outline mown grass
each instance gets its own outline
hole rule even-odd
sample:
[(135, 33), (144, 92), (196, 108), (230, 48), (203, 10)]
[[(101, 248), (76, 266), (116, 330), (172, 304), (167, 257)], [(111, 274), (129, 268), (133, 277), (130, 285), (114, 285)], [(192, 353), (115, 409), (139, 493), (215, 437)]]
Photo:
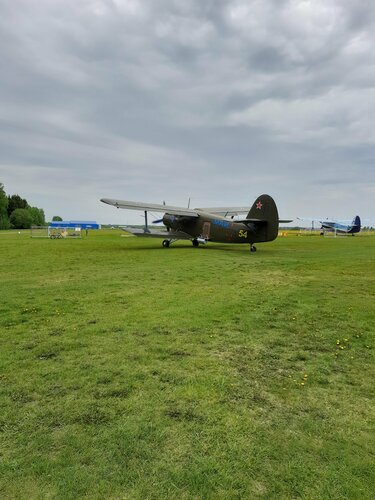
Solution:
[(259, 246), (257, 254), (249, 254), (247, 246), (213, 245), (197, 249), (184, 241), (164, 250), (159, 241), (120, 237), (118, 231), (101, 231), (80, 240), (29, 239), (28, 234), (0, 233), (1, 278), (0, 327), (0, 497), (10, 498), (373, 498), (375, 489), (374, 465), (374, 411), (375, 237), (311, 238), (292, 236)]

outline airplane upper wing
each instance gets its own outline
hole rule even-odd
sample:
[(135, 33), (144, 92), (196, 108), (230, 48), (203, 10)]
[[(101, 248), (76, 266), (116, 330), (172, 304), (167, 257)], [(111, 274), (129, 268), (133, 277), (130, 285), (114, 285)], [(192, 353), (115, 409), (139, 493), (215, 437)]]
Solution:
[(237, 215), (242, 213), (246, 213), (246, 215), (249, 211), (249, 207), (207, 207), (203, 208), (197, 208), (196, 210), (207, 212), (211, 214), (227, 216)]
[(103, 197), (100, 201), (107, 204), (112, 205), (118, 208), (143, 211), (160, 212), (176, 215), (179, 215), (191, 217), (198, 217), (199, 215), (197, 211), (188, 208), (178, 207), (160, 204), (156, 204), (137, 202), (104, 198)]
[[(197, 208), (196, 210), (207, 212), (211, 214), (226, 216), (234, 216), (249, 212), (250, 208), (248, 207), (208, 207), (204, 208)], [(242, 223), (251, 222), (266, 222), (260, 219), (237, 219), (232, 222), (244, 222)], [(293, 221), (293, 219), (279, 219), (279, 223), (288, 223)]]

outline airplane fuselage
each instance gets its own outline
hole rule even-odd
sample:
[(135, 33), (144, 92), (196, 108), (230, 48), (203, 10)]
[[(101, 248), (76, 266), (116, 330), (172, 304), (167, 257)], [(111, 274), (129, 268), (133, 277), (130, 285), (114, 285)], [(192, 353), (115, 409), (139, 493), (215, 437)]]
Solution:
[(354, 234), (360, 232), (361, 227), (359, 226), (361, 225), (346, 225), (335, 222), (321, 221), (322, 227), (323, 230), (349, 234)]
[[(164, 225), (174, 231), (181, 231), (188, 234), (192, 239), (197, 238), (201, 238), (207, 241), (212, 241), (222, 243), (254, 243), (264, 241), (264, 237), (262, 228), (252, 223), (243, 224), (217, 215), (213, 215), (205, 212), (199, 212), (199, 217), (194, 218), (165, 214), (163, 218)], [(275, 237), (277, 236), (277, 231)]]

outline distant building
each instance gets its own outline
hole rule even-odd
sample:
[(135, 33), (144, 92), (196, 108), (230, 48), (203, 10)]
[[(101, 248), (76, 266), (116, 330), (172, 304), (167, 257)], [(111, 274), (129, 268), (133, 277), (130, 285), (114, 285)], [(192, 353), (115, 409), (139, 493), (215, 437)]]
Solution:
[(70, 220), (72, 221), (53, 221), (50, 223), (50, 227), (53, 228), (71, 228), (92, 229), (101, 229), (101, 225), (94, 221), (93, 221), (92, 221)]

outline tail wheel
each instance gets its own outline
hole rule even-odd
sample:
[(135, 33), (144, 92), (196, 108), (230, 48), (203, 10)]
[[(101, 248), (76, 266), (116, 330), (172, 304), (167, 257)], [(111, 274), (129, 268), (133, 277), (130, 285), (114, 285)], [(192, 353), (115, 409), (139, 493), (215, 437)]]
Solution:
[(250, 248), (250, 252), (256, 252), (257, 249), (256, 248), (254, 245), (251, 245)]
[(168, 248), (170, 245), (170, 241), (166, 239), (164, 241), (163, 239), (162, 245), (164, 248)]

